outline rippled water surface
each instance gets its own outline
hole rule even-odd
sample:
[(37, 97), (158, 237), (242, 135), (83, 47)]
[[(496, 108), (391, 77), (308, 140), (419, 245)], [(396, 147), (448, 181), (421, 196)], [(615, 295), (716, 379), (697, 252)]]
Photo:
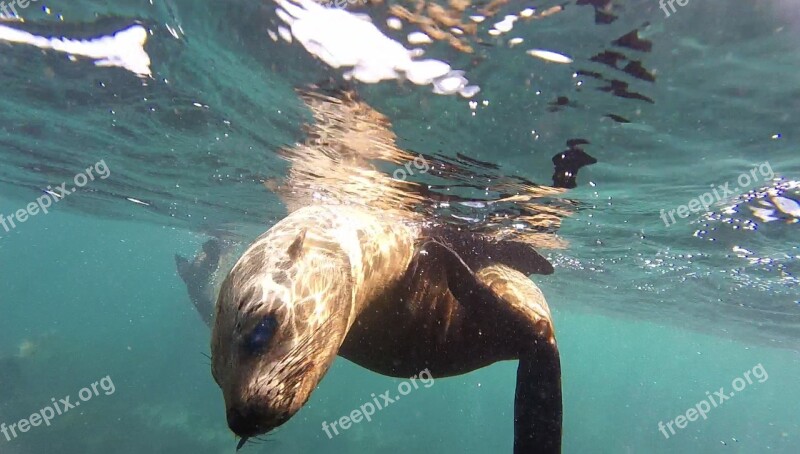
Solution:
[[(331, 68), (331, 53), (313, 57), (299, 32), (294, 37), (272, 1), (119, 1), (36, 1), (0, 16), (0, 215), (0, 354), (0, 423), (15, 424), (51, 403), (95, 383), (99, 391), (80, 405), (14, 437), (0, 434), (0, 453), (233, 452), (236, 442), (226, 427), (222, 398), (208, 367), (209, 332), (194, 310), (175, 268), (174, 255), (193, 256), (206, 239), (218, 236), (238, 251), (287, 213), (279, 189), (289, 170), (286, 149), (303, 140), (313, 117), (296, 91), (314, 85), (351, 89), (389, 121), (398, 146), (431, 164), (427, 172), (396, 173), (400, 162), (376, 164), (378, 170), (424, 189), (417, 210), (440, 221), (489, 230), (498, 226), (550, 235), (513, 196), (535, 185), (568, 187), (533, 211), (569, 207), (557, 231), (558, 247), (540, 249), (556, 267), (552, 276), (534, 276), (553, 309), (563, 364), (565, 452), (799, 452), (798, 377), (800, 373), (800, 158), (797, 147), (800, 101), (800, 8), (791, 0), (725, 2), (692, 0), (666, 15), (657, 1), (497, 2), (466, 6), (459, 31), (440, 26), (444, 42), (409, 44), (408, 34), (425, 28), (398, 13), (401, 5), (412, 17), (417, 3), (348, 4), (345, 11), (368, 14), (381, 32), (409, 48), (425, 48), (425, 56), (465, 72), (431, 75), (437, 68), (403, 63), (386, 49), (393, 80), (370, 83), (379, 63)], [(244, 452), (511, 452), (515, 364), (506, 362), (422, 388), (330, 440), (320, 428), (399, 383), (339, 359), (303, 410), (260, 444), (247, 444)], [(737, 391), (746, 372), (756, 379), (696, 421), (666, 438), (659, 429), (721, 388)], [(585, 155), (597, 161), (580, 169), (574, 182), (555, 161)], [(357, 32), (349, 21), (330, 20), (331, 41)], [(47, 214), (15, 215), (38, 199), (51, 201)], [(310, 188), (311, 196), (330, 197), (329, 187)], [(390, 17), (402, 17), (402, 29), (395, 29)]]

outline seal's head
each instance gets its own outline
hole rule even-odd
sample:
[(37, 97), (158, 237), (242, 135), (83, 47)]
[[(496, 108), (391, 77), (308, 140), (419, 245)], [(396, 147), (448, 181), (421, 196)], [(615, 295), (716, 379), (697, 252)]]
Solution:
[(223, 391), (229, 428), (238, 435), (246, 438), (266, 433), (285, 422), (303, 406), (332, 363), (345, 336), (353, 299), (349, 261), (338, 246), (326, 240), (321, 232), (313, 233), (290, 223), (281, 222), (257, 240), (242, 256), (223, 282), (218, 298), (212, 338), (212, 374)]

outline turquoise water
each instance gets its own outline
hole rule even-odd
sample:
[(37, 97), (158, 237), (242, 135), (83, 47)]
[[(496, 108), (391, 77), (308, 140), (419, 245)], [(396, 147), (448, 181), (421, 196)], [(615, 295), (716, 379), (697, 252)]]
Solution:
[[(56, 212), (25, 225), (16, 241), (3, 243), (3, 354), (10, 355), (22, 339), (31, 339), (39, 349), (22, 363), (22, 374), (9, 401), (4, 395), (2, 421), (11, 423), (43, 408), (53, 397), (62, 398), (109, 374), (117, 390), (108, 397), (104, 393), (52, 422), (52, 426), (34, 428), (11, 443), (2, 440), (2, 452), (53, 452), (56, 445), (60, 452), (233, 452), (234, 439), (227, 431), (221, 396), (210, 375), (207, 358), (208, 332), (188, 301), (167, 250), (194, 250), (198, 239), (182, 230), (96, 219)], [(593, 296), (558, 293), (553, 285), (541, 285), (555, 312), (564, 371), (565, 421), (564, 452), (796, 452), (799, 420), (795, 403), (800, 362), (795, 352), (693, 333), (677, 326), (593, 314), (568, 308), (575, 305), (591, 306)], [(329, 441), (320, 423), (335, 420), (370, 400), (370, 394), (395, 388), (400, 381), (379, 376), (339, 359), (305, 408), (263, 445), (247, 447), (249, 452), (477, 452), (510, 451), (512, 436), (511, 414), (516, 365), (504, 362), (462, 377), (436, 380), (430, 388), (422, 387), (376, 415), (371, 423), (358, 425)], [(723, 386), (728, 390), (733, 379), (761, 363), (769, 379), (752, 385), (708, 414), (708, 421), (696, 421), (667, 440), (658, 431), (657, 422), (670, 420)]]
[[(577, 186), (566, 194), (581, 207), (558, 231), (569, 248), (543, 251), (557, 268), (552, 276), (534, 276), (553, 308), (563, 367), (564, 405), (564, 452), (800, 452), (800, 414), (797, 407), (800, 370), (800, 303), (797, 217), (774, 208), (782, 200), (800, 200), (797, 115), (800, 14), (791, 1), (732, 6), (720, 1), (690, 2), (666, 19), (654, 0), (613, 6), (616, 22), (596, 25), (594, 9), (569, 3), (562, 13), (514, 29), (526, 42), (520, 47), (480, 46), (476, 60), (435, 45), (428, 55), (449, 60), (482, 87), (474, 117), (466, 100), (394, 81), (357, 88), (369, 103), (390, 117), (402, 147), (454, 159), (456, 153), (499, 165), (497, 172), (550, 185), (551, 159), (573, 137), (592, 142), (582, 147), (599, 162), (580, 171)], [(152, 32), (146, 46), (154, 77), (141, 79), (126, 69), (97, 67), (88, 59), (19, 44), (0, 43), (0, 214), (10, 215), (101, 159), (110, 172), (0, 236), (0, 423), (13, 424), (57, 400), (107, 378), (115, 385), (51, 421), (8, 439), (0, 433), (0, 453), (189, 452), (233, 452), (236, 442), (227, 427), (222, 397), (208, 370), (209, 333), (190, 303), (183, 283), (176, 273), (173, 254), (192, 256), (209, 235), (223, 233), (242, 247), (286, 214), (284, 207), (260, 182), (287, 172), (274, 150), (302, 139), (301, 125), (310, 118), (292, 89), (341, 73), (318, 64), (298, 46), (270, 40), (263, 24), (275, 24), (274, 9), (268, 2), (82, 2), (35, 4), (19, 12), (27, 21), (2, 23), (40, 36), (96, 37), (139, 23)], [(515, 363), (500, 363), (465, 376), (436, 380), (430, 388), (420, 387), (374, 416), (330, 439), (320, 427), (401, 383), (339, 359), (303, 410), (261, 444), (248, 444), (243, 452), (511, 452)], [(659, 215), (736, 178), (767, 161), (776, 180), (760, 175), (749, 196), (730, 195), (708, 210), (666, 226)], [(654, 45), (651, 53), (617, 49), (638, 59), (658, 77), (651, 84), (589, 60), (634, 27)], [(723, 387), (729, 392), (733, 381), (760, 366), (766, 374), (667, 439), (658, 429)], [(572, 75), (582, 69), (625, 81), (655, 103), (620, 98), (599, 90), (605, 83)], [(533, 46), (566, 53), (575, 60), (569, 65), (541, 62), (523, 53)], [(571, 105), (551, 111), (548, 106), (557, 95), (569, 96)], [(511, 3), (500, 14), (518, 12), (524, 5)], [(632, 121), (620, 124), (603, 115), (613, 113)], [(373, 17), (385, 17), (385, 10), (376, 6)]]

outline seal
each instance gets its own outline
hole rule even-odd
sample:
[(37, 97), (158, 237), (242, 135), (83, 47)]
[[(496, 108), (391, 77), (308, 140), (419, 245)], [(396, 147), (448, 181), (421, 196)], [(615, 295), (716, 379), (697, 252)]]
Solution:
[[(397, 218), (358, 207), (342, 206), (310, 206), (295, 211), (260, 237), (246, 251), (223, 281), (217, 303), (212, 338), (212, 375), (223, 391), (229, 428), (244, 439), (268, 432), (284, 423), (304, 405), (338, 354), (374, 372), (404, 378), (426, 368), (435, 376), (444, 377), (466, 373), (501, 360), (519, 359), (515, 405), (515, 453), (559, 452), (561, 436), (560, 364), (550, 312), (541, 292), (526, 275), (502, 261), (544, 273), (553, 271), (547, 262), (527, 245), (499, 244), (463, 237), (460, 244), (449, 240), (446, 232), (437, 237)], [(482, 266), (476, 255), (460, 254), (457, 248), (508, 250), (516, 246), (516, 255), (497, 255), (499, 263)]]
[(211, 238), (204, 243), (201, 250), (191, 262), (183, 256), (176, 254), (174, 257), (178, 273), (185, 284), (191, 300), (202, 320), (208, 325), (212, 324), (214, 309), (213, 275), (217, 272), (223, 250), (222, 241), (216, 238)]
[[(535, 234), (523, 236), (519, 228), (482, 231), (434, 221), (423, 205), (431, 198), (422, 185), (393, 179), (368, 164), (373, 159), (399, 164), (415, 157), (397, 148), (387, 119), (349, 93), (334, 94), (302, 93), (317, 122), (309, 128), (309, 140), (281, 153), (292, 164), (284, 184), (269, 183), (281, 196), (290, 213), (255, 240), (244, 252), (222, 281), (216, 302), (211, 339), (212, 374), (224, 397), (228, 427), (241, 438), (240, 447), (251, 437), (264, 434), (285, 423), (304, 406), (338, 355), (374, 372), (394, 377), (407, 377), (427, 368), (436, 378), (460, 375), (503, 360), (519, 360), (514, 409), (514, 453), (560, 453), (562, 413), (560, 360), (550, 310), (541, 291), (527, 276), (554, 272), (551, 265), (534, 247), (558, 245), (551, 234), (566, 211), (552, 206), (540, 210), (532, 201), (544, 195), (560, 194), (561, 189), (502, 182), (507, 195), (494, 202), (469, 203), (472, 210), (499, 202), (513, 204), (520, 220), (543, 226)], [(434, 200), (440, 205), (464, 199), (441, 196)], [(489, 217), (493, 226), (508, 214)], [(448, 176), (455, 175), (455, 165), (447, 165)]]

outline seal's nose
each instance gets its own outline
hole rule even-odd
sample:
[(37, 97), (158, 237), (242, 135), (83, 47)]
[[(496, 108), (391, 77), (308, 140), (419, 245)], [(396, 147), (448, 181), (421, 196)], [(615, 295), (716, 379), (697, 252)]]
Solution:
[(243, 405), (234, 405), (229, 408), (226, 413), (229, 428), (238, 436), (244, 438), (253, 437), (267, 433), (286, 422), (291, 415), (286, 411), (276, 412), (265, 406), (241, 404)]
[(246, 408), (242, 409), (238, 408), (230, 408), (227, 412), (227, 422), (230, 429), (237, 435), (244, 438), (258, 435), (264, 431), (259, 424), (259, 419), (255, 412), (250, 411)]

